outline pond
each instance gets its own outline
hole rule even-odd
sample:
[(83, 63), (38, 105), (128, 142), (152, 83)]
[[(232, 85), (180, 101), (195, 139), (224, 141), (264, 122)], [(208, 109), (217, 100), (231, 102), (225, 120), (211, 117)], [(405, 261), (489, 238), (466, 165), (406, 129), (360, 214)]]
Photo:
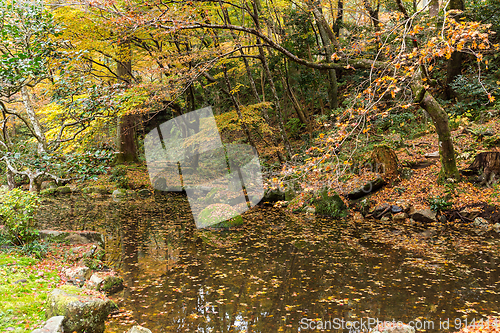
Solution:
[[(244, 214), (245, 226), (236, 232), (201, 232), (195, 229), (187, 199), (181, 194), (164, 194), (115, 203), (111, 198), (97, 199), (74, 195), (46, 201), (37, 218), (43, 228), (101, 231), (106, 237), (107, 262), (123, 274), (127, 288), (111, 297), (123, 310), (107, 324), (107, 332), (122, 332), (137, 323), (156, 332), (304, 332), (330, 321), (336, 327), (347, 321), (358, 323), (379, 320), (414, 322), (429, 332), (456, 331), (467, 322), (499, 314), (500, 273), (497, 242), (487, 243), (491, 250), (465, 254), (458, 250), (454, 239), (439, 239), (440, 254), (429, 258), (375, 241), (361, 232), (351, 232), (351, 225), (308, 215), (293, 215), (280, 208), (258, 206)], [(349, 328), (332, 331), (349, 332)]]

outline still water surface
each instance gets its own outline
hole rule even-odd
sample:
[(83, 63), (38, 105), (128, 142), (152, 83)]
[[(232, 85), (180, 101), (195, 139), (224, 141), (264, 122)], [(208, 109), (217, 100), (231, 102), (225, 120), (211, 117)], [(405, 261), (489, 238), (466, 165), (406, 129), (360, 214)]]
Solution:
[[(309, 320), (365, 321), (371, 318), (409, 322), (419, 319), (433, 322), (435, 327), (426, 332), (452, 332), (467, 321), (499, 314), (500, 277), (497, 254), (478, 253), (472, 256), (461, 256), (445, 244), (441, 259), (425, 258), (370, 241), (363, 241), (364, 237), (345, 234), (345, 227), (327, 219), (312, 218), (305, 215), (291, 215), (280, 209), (269, 207), (255, 207), (244, 215), (245, 227), (236, 232), (201, 233), (195, 230), (187, 199), (179, 194), (167, 194), (116, 202), (110, 198), (66, 197), (47, 201), (38, 216), (41, 226), (55, 229), (94, 230), (106, 234), (107, 263), (122, 273), (127, 288), (112, 297), (124, 311), (107, 325), (107, 332), (123, 332), (137, 323), (155, 332), (303, 332)], [(450, 318), (450, 329), (439, 329), (439, 324)], [(318, 326), (317, 321), (308, 327)]]

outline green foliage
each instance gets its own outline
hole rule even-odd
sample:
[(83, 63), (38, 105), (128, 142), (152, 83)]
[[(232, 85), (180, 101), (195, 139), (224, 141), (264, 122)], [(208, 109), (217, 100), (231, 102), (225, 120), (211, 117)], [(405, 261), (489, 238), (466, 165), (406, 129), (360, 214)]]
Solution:
[(488, 82), (480, 82), (476, 76), (472, 79), (460, 74), (450, 85), (453, 90), (457, 93), (459, 101), (449, 110), (453, 116), (459, 115), (463, 115), (468, 111), (474, 119), (478, 117), (480, 112), (489, 102), (488, 97), (488, 93), (494, 95), (498, 95), (498, 89)]
[(116, 183), (119, 188), (123, 188), (125, 189), (129, 188), (129, 180), (127, 177), (127, 166), (125, 165), (117, 165), (111, 170), (111, 174), (109, 178), (112, 182)]
[(93, 150), (93, 149), (84, 153), (68, 154), (62, 169), (69, 173), (75, 174), (75, 177), (81, 180), (92, 179), (97, 179), (97, 175), (106, 173), (109, 165), (114, 158), (112, 150), (106, 149), (99, 149)]
[(430, 205), (430, 209), (437, 212), (449, 210), (452, 207), (453, 203), (449, 201), (449, 199), (445, 196), (441, 196), (437, 195), (439, 196), (432, 196), (428, 198), (428, 201)]
[(305, 125), (301, 122), (299, 118), (293, 118), (289, 119), (286, 125), (287, 129), (291, 136), (295, 138), (299, 138), (302, 131), (305, 127)]
[(52, 14), (45, 9), (43, 1), (32, 1), (28, 2), (15, 0), (11, 1), (0, 0), (0, 83), (0, 95), (10, 96), (16, 93), (24, 86), (35, 83), (48, 74), (47, 67), (48, 56), (54, 56), (57, 45), (54, 38), (59, 36), (59, 28), (54, 24)]
[(330, 195), (328, 189), (322, 189), (319, 194), (314, 200), (314, 204), (316, 209), (316, 213), (322, 215), (326, 215), (336, 219), (348, 216), (347, 215), (347, 207), (343, 201), (337, 193)]
[(21, 252), (27, 255), (34, 256), (34, 257), (39, 259), (44, 258), (49, 251), (49, 246), (45, 243), (41, 242), (37, 240), (34, 240), (30, 242), (23, 245), (21, 249)]
[(36, 209), (39, 205), (39, 198), (35, 193), (23, 191), (17, 188), (2, 195), (0, 208), (0, 212), (5, 228), (4, 233), (6, 241), (13, 245), (19, 245), (23, 246), (32, 242), (38, 237), (38, 231), (34, 229), (33, 222), (33, 217)]

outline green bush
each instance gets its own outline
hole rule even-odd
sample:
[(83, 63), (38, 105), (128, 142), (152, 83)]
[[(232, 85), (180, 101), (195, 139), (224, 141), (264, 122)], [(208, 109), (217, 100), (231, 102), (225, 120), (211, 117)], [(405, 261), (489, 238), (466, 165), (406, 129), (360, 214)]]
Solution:
[(445, 196), (441, 196), (437, 195), (439, 196), (433, 196), (429, 197), (428, 201), (430, 205), (430, 209), (437, 212), (441, 211), (445, 211), (450, 209), (452, 207), (453, 203), (449, 202), (448, 198)]
[(2, 195), (0, 207), (0, 215), (5, 226), (4, 231), (3, 230), (5, 240), (12, 245), (23, 246), (32, 242), (38, 237), (38, 232), (33, 225), (33, 218), (35, 211), (39, 205), (39, 198), (35, 193), (23, 191), (17, 188)]
[(111, 171), (110, 181), (115, 182), (119, 188), (123, 188), (128, 189), (129, 187), (129, 180), (127, 176), (127, 166), (125, 165), (116, 165)]

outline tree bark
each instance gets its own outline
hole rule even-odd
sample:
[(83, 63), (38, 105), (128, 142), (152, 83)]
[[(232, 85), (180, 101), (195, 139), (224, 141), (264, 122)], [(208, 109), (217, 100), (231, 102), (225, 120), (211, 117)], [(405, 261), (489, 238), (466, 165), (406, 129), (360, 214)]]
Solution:
[[(323, 15), (320, 2), (316, 1), (310, 5), (318, 27), (320, 36), (321, 38), (326, 55), (326, 62), (328, 63), (332, 62), (333, 49), (331, 45), (338, 45), (335, 34), (331, 28), (328, 24)], [(334, 109), (338, 108), (338, 88), (337, 77), (335, 69), (328, 69), (328, 75), (330, 88), (328, 92), (328, 96), (331, 108)]]
[[(243, 56), (243, 60), (253, 96), (258, 103), (261, 103), (261, 99), (258, 93), (255, 82), (253, 78), (250, 66), (246, 57), (244, 57), (245, 53), (241, 48), (239, 53)], [(219, 2), (225, 20), (227, 24), (231, 24), (231, 20), (226, 8), (223, 7), (221, 0)], [(271, 126), (270, 118), (266, 110), (263, 109), (261, 113), (264, 119), (269, 126)], [(278, 146), (278, 141), (276, 138), (274, 132), (271, 135), (271, 140), (272, 144), (276, 147)], [(231, 29), (231, 35), (234, 41), (238, 43), (236, 34)], [(284, 159), (278, 149), (277, 152), (277, 157), (280, 162)]]
[[(285, 129), (282, 111), (281, 108), (281, 103), (278, 95), (276, 89), (272, 75), (267, 62), (263, 47), (260, 44), (260, 38), (257, 38), (257, 44), (259, 44), (258, 51), (259, 49), (259, 58), (261, 61), (271, 89), (274, 99), (275, 108), (278, 120), (278, 125), (286, 153), (288, 158), (290, 158), (294, 155)], [(253, 4), (253, 12), (252, 19), (253, 19), (257, 29), (260, 31), (259, 11), (258, 9), (260, 6), (259, 0), (254, 0), (252, 4)]]
[[(117, 123), (117, 130), (118, 148), (119, 152), (117, 158), (117, 162), (134, 162), (138, 161), (137, 152), (137, 148), (135, 142), (135, 115), (131, 114), (127, 114), (118, 118)], [(128, 39), (123, 41), (119, 41), (117, 45), (117, 71), (118, 79), (127, 84), (131, 83), (132, 75), (131, 52), (131, 43)]]
[(419, 104), (430, 116), (434, 123), (439, 140), (439, 149), (441, 161), (441, 166), (440, 179), (458, 179), (460, 176), (456, 163), (455, 155), (448, 119), (448, 115), (439, 103), (435, 99), (425, 88), (419, 79), (422, 76), (418, 75), (418, 77), (412, 85), (412, 89), (415, 97), (415, 102)]
[(31, 123), (32, 128), (38, 142), (38, 154), (45, 152), (47, 147), (46, 144), (46, 139), (44, 133), (43, 133), (38, 119), (36, 116), (29, 92), (26, 86), (21, 87), (21, 93), (26, 112)]

